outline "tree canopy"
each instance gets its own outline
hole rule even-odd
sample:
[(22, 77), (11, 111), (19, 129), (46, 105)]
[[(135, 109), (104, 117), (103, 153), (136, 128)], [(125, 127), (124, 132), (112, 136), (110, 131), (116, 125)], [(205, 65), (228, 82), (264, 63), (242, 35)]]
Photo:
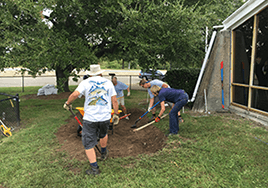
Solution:
[[(108, 57), (112, 59), (123, 59), (129, 61), (137, 59), (142, 68), (155, 68), (168, 62), (172, 63), (174, 66), (200, 63), (204, 55), (204, 28), (219, 24), (238, 7), (243, 4), (238, 0), (211, 0), (202, 1), (190, 0), (186, 1), (178, 0), (165, 1), (161, 0), (127, 0), (110, 1), (102, 0), (29, 0), (25, 1), (17, 0), (11, 1), (7, 0), (0, 3), (1, 15), (0, 27), (1, 45), (0, 68), (20, 66), (27, 68), (33, 76), (51, 69), (56, 70), (57, 86), (60, 91), (69, 91), (68, 80), (70, 76), (76, 76), (75, 70), (88, 69), (90, 65), (98, 63), (101, 57)], [(41, 15), (44, 9), (49, 9), (53, 12), (48, 16)], [(49, 21), (51, 25), (45, 24)]]

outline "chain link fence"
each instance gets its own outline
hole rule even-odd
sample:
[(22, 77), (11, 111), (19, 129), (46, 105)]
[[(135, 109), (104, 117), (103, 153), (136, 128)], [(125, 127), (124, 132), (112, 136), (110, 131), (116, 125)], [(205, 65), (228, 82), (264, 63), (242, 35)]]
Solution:
[(4, 93), (0, 93), (0, 118), (4, 125), (12, 129), (14, 129), (20, 126), (20, 119), (19, 102), (19, 96), (18, 94), (15, 96)]

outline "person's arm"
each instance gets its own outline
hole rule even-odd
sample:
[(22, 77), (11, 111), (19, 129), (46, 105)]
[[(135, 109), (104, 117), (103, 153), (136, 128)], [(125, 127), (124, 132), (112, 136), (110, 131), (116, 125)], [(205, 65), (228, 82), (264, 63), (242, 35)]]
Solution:
[(150, 98), (149, 104), (148, 111), (149, 109), (150, 108), (152, 107), (154, 102), (154, 98)]
[(164, 83), (162, 84), (162, 88), (168, 88), (169, 87), (168, 84)]
[(73, 104), (71, 103), (76, 99), (77, 99), (80, 94), (80, 92), (76, 90), (68, 97), (68, 99), (66, 102), (67, 105)]
[(158, 117), (161, 117), (163, 114), (165, 110), (165, 101), (161, 101), (163, 102), (160, 102), (161, 109), (159, 115), (158, 113)]
[(128, 91), (127, 96), (130, 96), (130, 90), (128, 86), (127, 91)]
[(115, 114), (119, 115), (118, 110), (118, 102), (116, 96), (117, 95), (112, 96), (111, 98), (114, 111)]

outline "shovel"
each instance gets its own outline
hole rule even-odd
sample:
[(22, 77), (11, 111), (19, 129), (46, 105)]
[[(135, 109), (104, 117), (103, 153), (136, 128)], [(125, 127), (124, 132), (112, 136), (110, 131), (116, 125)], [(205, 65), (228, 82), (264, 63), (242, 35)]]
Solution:
[[(136, 128), (136, 123), (137, 123), (150, 111), (145, 112), (141, 117), (140, 117), (135, 121), (134, 125), (131, 126), (131, 128)], [(161, 102), (159, 101), (149, 109), (151, 110), (157, 105)]]

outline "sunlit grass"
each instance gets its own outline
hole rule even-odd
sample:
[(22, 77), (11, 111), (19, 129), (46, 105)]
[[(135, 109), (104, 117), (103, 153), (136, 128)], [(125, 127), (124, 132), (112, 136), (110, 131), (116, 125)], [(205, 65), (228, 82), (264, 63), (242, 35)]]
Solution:
[[(111, 159), (99, 163), (102, 173), (95, 178), (85, 175), (84, 171), (89, 168), (88, 161), (82, 162), (75, 160), (70, 160), (67, 152), (60, 152), (56, 150), (60, 147), (55, 134), (62, 125), (66, 124), (65, 120), (70, 117), (70, 113), (66, 113), (62, 106), (66, 99), (50, 100), (25, 99), (20, 101), (21, 123), (23, 128), (14, 132), (12, 137), (0, 137), (0, 186), (9, 187), (117, 187), (241, 187), (268, 187), (268, 134), (266, 129), (257, 126), (252, 122), (232, 114), (213, 114), (209, 116), (195, 117), (186, 109), (183, 115), (185, 122), (180, 124), (180, 131), (179, 135), (169, 137), (166, 147), (154, 154), (132, 157)], [(131, 96), (125, 98), (127, 108), (137, 108), (147, 110), (147, 93), (143, 91), (131, 91)], [(168, 131), (169, 122), (168, 117), (153, 125), (164, 132)], [(19, 95), (30, 94), (37, 94), (39, 87), (25, 87), (25, 93)], [(83, 99), (76, 99), (73, 106), (83, 106)], [(19, 92), (18, 88), (6, 88), (13, 93)]]

